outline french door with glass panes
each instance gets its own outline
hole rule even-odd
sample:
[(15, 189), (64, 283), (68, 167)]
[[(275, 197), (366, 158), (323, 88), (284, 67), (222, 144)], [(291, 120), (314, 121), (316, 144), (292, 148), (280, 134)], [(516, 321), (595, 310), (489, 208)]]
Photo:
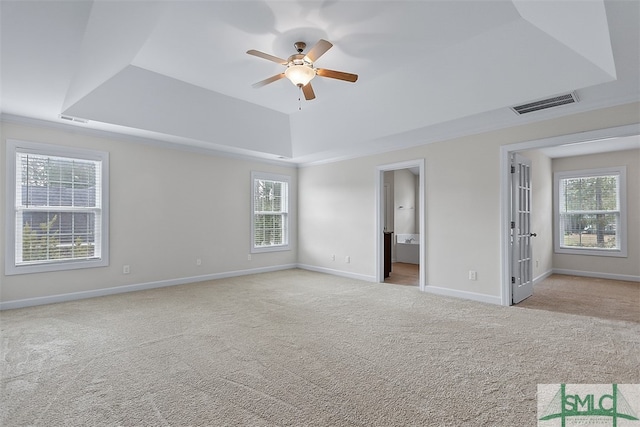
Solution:
[(510, 224), (511, 234), (510, 240), (511, 246), (511, 271), (512, 303), (516, 304), (527, 298), (533, 294), (533, 281), (532, 248), (531, 239), (537, 235), (531, 232), (531, 161), (523, 156), (513, 153), (511, 163), (512, 188), (511, 195), (511, 220)]

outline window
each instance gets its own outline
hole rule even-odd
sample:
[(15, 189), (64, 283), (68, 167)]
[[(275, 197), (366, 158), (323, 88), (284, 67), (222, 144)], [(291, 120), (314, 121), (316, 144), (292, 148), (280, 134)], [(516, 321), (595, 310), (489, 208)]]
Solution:
[(626, 257), (626, 187), (626, 167), (612, 168), (580, 171), (558, 172), (554, 174), (555, 224), (555, 252), (560, 253)]
[(256, 172), (252, 172), (252, 243), (251, 252), (255, 253), (268, 251), (289, 250), (289, 219), (288, 215), (289, 209), (289, 184), (290, 178), (286, 176), (276, 175)]
[(108, 265), (108, 153), (60, 147), (44, 144), (7, 140), (7, 230), (6, 275), (104, 266)]

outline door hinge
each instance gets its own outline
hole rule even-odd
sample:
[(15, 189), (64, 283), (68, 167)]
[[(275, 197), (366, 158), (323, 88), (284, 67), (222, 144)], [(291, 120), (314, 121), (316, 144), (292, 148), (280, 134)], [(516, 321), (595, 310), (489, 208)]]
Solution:
[(510, 227), (511, 229), (515, 229), (515, 221), (511, 221), (510, 223)]
[(511, 283), (514, 284), (516, 283), (515, 279), (516, 278), (512, 276), (511, 279)]
[(512, 174), (515, 173), (516, 169), (514, 165), (512, 165), (511, 164), (510, 171)]

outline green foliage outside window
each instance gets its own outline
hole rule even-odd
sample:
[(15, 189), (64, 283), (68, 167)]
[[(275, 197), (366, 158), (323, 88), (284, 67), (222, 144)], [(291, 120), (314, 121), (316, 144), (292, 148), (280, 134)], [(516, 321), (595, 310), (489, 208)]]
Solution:
[(254, 246), (259, 247), (281, 245), (285, 243), (284, 228), (284, 217), (285, 213), (283, 209), (285, 202), (286, 183), (276, 181), (257, 179), (254, 182)]
[(105, 233), (108, 229), (108, 153), (77, 147), (68, 147), (25, 141), (7, 140), (8, 159), (14, 159), (7, 169), (8, 195), (7, 204), (11, 219), (8, 226), (6, 275), (107, 266), (109, 258), (108, 249), (109, 235)]
[(618, 175), (611, 176), (600, 176), (569, 178), (561, 180), (561, 192), (560, 205), (561, 219), (564, 232), (563, 246), (573, 247), (618, 248), (617, 234), (619, 213), (618, 184)]
[(86, 244), (80, 236), (76, 237), (74, 243), (65, 245), (61, 244), (59, 236), (59, 230), (53, 230), (58, 218), (56, 214), (48, 222), (40, 223), (37, 229), (28, 224), (24, 224), (22, 237), (23, 249), (22, 258), (24, 262), (34, 261), (55, 260), (82, 258), (88, 258), (93, 255), (93, 249), (92, 245)]
[(22, 238), (23, 246), (23, 252), (22, 257), (23, 261), (35, 261), (53, 259), (60, 259), (60, 243), (57, 237), (58, 232), (51, 233), (52, 228), (57, 219), (57, 214), (50, 221), (39, 224), (40, 233), (29, 224), (25, 224), (23, 228), (23, 234)]

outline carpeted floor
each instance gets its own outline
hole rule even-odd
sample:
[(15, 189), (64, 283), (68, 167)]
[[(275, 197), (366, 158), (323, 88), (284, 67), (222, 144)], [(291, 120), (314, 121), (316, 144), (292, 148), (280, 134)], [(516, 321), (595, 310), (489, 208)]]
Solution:
[(38, 307), (1, 312), (2, 366), (0, 424), (4, 426), (85, 426), (89, 425), (126, 426), (244, 426), (536, 426), (536, 390), (539, 383), (640, 383), (640, 324), (558, 313), (496, 306), (422, 293), (413, 287), (369, 283), (299, 270), (290, 270)]
[(554, 274), (534, 286), (534, 291), (532, 296), (519, 303), (517, 307), (543, 310), (564, 313), (584, 315), (606, 319), (627, 321), (640, 323), (640, 282), (634, 282)]

